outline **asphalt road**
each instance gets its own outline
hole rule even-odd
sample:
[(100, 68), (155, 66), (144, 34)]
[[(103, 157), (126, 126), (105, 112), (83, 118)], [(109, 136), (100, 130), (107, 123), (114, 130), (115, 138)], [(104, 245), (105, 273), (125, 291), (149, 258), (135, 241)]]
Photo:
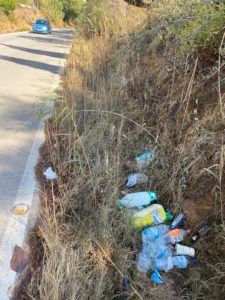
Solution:
[[(24, 32), (0, 35), (0, 244), (3, 239), (7, 241), (6, 230), (9, 225), (9, 221), (12, 215), (11, 211), (18, 195), (18, 191), (26, 167), (28, 175), (34, 177), (33, 165), (37, 156), (37, 145), (32, 149), (37, 131), (40, 130), (40, 121), (36, 118), (39, 105), (43, 99), (49, 95), (57, 85), (61, 68), (65, 61), (73, 34), (70, 30), (54, 30), (51, 35), (42, 35)], [(2, 253), (0, 253), (0, 269), (1, 265)], [(12, 227), (7, 234), (14, 232)], [(29, 158), (32, 150), (33, 158)], [(0, 289), (2, 279), (0, 273)], [(30, 179), (24, 179), (27, 183)], [(31, 189), (30, 194), (34, 193)]]

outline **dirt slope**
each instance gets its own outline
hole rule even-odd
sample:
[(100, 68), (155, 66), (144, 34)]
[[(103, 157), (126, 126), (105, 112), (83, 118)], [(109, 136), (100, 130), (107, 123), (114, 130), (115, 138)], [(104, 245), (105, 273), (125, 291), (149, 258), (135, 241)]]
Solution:
[(13, 12), (9, 15), (6, 15), (0, 8), (0, 33), (12, 32), (19, 31), (27, 30), (31, 30), (32, 26), (36, 18), (41, 17), (42, 17), (42, 15), (38, 9), (29, 7), (19, 7)]

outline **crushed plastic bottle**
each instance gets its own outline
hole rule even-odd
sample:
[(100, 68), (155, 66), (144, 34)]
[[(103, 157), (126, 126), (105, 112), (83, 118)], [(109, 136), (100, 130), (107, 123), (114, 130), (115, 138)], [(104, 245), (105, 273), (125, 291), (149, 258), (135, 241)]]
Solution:
[(144, 272), (146, 273), (149, 269), (153, 270), (154, 266), (153, 264), (155, 259), (160, 259), (164, 257), (168, 257), (174, 255), (174, 250), (172, 246), (168, 245), (166, 245), (158, 239), (155, 240), (150, 242), (147, 242), (143, 243), (143, 247), (141, 251), (139, 253), (137, 259), (137, 268), (140, 272)]
[(47, 180), (51, 180), (58, 179), (58, 174), (57, 176), (56, 172), (53, 171), (51, 167), (48, 167), (43, 173), (45, 176)]
[(152, 202), (157, 200), (157, 196), (154, 192), (148, 191), (150, 192), (144, 192), (130, 193), (128, 194), (118, 201), (118, 206), (120, 209), (127, 208), (131, 208), (143, 206), (147, 206), (151, 204)]
[(159, 204), (154, 204), (134, 214), (131, 219), (131, 222), (134, 227), (134, 228), (139, 229), (143, 229), (141, 228), (147, 227), (151, 225), (155, 225), (163, 223), (166, 219), (166, 213), (163, 207)]
[(174, 266), (172, 260), (172, 256), (166, 256), (168, 257), (156, 258), (154, 261), (154, 269), (157, 269), (159, 271), (163, 271), (167, 272), (173, 269)]
[(136, 157), (134, 160), (130, 160), (125, 164), (129, 167), (131, 167), (133, 165), (137, 170), (141, 170), (149, 165), (152, 160), (153, 160), (155, 156), (155, 152), (153, 149), (152, 151), (148, 151), (144, 152)]
[(139, 253), (137, 257), (137, 268), (139, 272), (141, 272), (145, 273), (153, 267), (152, 260), (154, 256), (155, 252), (155, 248), (154, 245), (149, 245), (149, 247), (145, 246), (144, 245), (142, 249)]
[(163, 235), (169, 232), (170, 229), (168, 225), (162, 224), (161, 224), (157, 226), (154, 226), (143, 229), (142, 234), (142, 239), (143, 243), (148, 243), (153, 241), (158, 238), (162, 235)]
[(188, 268), (186, 267), (190, 264), (195, 264), (197, 263), (197, 259), (195, 258), (183, 256), (173, 256), (172, 259), (173, 266), (176, 268)]
[(123, 280), (123, 291), (128, 292), (130, 290), (131, 286), (130, 280), (129, 280), (128, 276), (125, 276)]
[(144, 175), (146, 174), (139, 173), (135, 173), (130, 175), (129, 175), (127, 183), (127, 186), (128, 188), (133, 187), (138, 184), (143, 184), (148, 182), (148, 176)]
[(189, 264), (193, 264), (197, 263), (197, 259), (184, 256), (167, 256), (169, 257), (157, 258), (154, 261), (154, 269), (161, 271), (167, 272), (173, 269), (174, 268), (182, 268), (180, 269), (187, 268), (187, 267)]
[(175, 229), (170, 231), (166, 234), (158, 238), (161, 239), (162, 243), (164, 242), (165, 245), (170, 244), (175, 244), (180, 242), (183, 241), (184, 237), (189, 233), (190, 233), (190, 230), (179, 229)]

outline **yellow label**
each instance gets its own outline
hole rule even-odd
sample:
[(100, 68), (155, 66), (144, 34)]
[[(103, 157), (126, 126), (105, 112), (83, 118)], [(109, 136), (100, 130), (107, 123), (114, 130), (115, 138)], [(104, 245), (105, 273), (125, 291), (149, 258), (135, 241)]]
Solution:
[(163, 223), (166, 218), (166, 214), (162, 206), (157, 204), (153, 205), (140, 211), (133, 215), (131, 221), (134, 227), (139, 229), (155, 224), (159, 224)]

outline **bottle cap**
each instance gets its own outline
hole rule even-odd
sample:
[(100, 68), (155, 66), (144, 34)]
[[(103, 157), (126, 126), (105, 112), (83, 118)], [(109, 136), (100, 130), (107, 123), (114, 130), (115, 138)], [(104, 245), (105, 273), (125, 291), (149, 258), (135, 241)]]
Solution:
[(192, 232), (190, 231), (192, 230), (188, 229), (185, 231), (189, 234)]
[(173, 215), (168, 211), (166, 211), (166, 217), (167, 221), (172, 221), (173, 217)]

